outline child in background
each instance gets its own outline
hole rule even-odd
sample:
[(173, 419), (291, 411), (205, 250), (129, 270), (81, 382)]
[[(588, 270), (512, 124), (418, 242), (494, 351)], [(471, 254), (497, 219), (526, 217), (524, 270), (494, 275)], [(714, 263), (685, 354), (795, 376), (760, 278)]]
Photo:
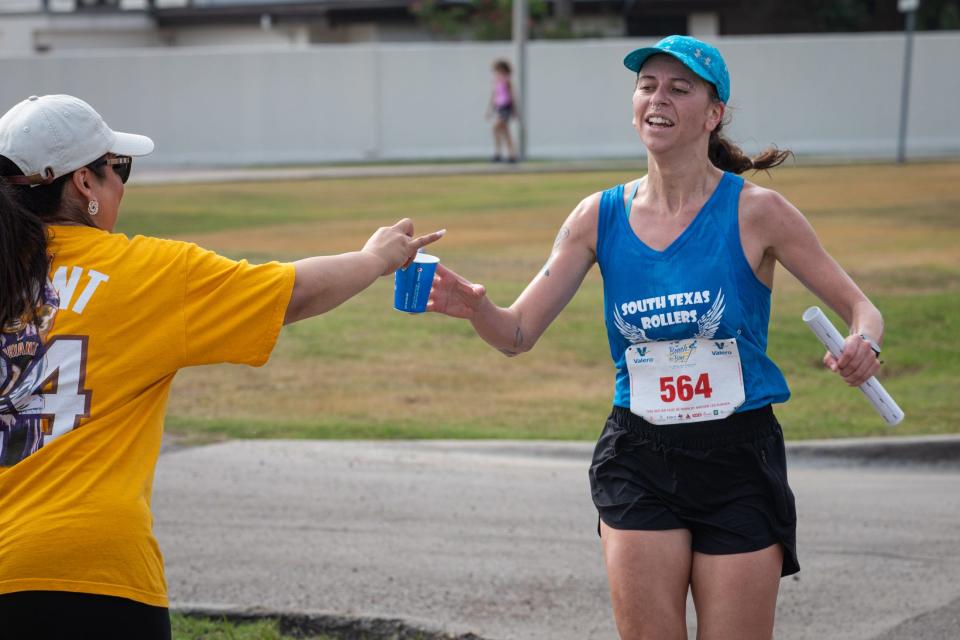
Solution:
[(494, 119), (493, 131), (495, 151), (492, 162), (502, 162), (501, 148), (504, 144), (508, 153), (506, 160), (512, 163), (517, 161), (515, 146), (511, 134), (509, 126), (510, 119), (515, 116), (515, 103), (512, 89), (510, 64), (506, 60), (500, 59), (493, 63), (494, 80), (491, 98), (487, 112), (487, 119), (492, 115)]

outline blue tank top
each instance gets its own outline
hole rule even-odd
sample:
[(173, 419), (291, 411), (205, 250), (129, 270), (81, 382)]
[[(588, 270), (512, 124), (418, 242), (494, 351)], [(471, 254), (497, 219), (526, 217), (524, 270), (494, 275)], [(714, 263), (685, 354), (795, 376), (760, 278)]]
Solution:
[(603, 278), (605, 321), (611, 354), (616, 367), (614, 406), (630, 408), (630, 389), (624, 350), (634, 343), (657, 340), (677, 340), (695, 337), (718, 340), (737, 338), (746, 397), (738, 412), (786, 401), (790, 393), (782, 373), (766, 354), (771, 291), (755, 275), (744, 254), (740, 240), (738, 207), (743, 178), (725, 172), (713, 193), (685, 230), (663, 251), (654, 250), (641, 241), (630, 226), (624, 203), (624, 185), (619, 185), (602, 193), (598, 219), (597, 257)]

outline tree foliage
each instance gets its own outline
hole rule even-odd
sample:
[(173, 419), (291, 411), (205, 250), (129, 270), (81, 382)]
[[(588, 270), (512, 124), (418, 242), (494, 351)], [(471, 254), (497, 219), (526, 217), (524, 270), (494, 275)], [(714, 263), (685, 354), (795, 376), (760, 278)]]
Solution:
[[(410, 6), (410, 11), (417, 17), (418, 21), (436, 35), (448, 38), (470, 38), (478, 40), (509, 40), (512, 36), (512, 17), (513, 5), (512, 0), (464, 0), (454, 3), (438, 0), (415, 0)], [(549, 11), (545, 0), (528, 0), (528, 5), (532, 35), (550, 31), (553, 26), (546, 21)]]

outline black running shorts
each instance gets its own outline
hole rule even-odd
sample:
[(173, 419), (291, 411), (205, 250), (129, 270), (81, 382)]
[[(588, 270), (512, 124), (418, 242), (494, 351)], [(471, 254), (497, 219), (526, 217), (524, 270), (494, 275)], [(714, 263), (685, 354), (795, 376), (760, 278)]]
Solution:
[(638, 530), (688, 529), (692, 534), (692, 550), (708, 554), (730, 554), (756, 551), (780, 542), (784, 550), (782, 577), (799, 572), (796, 550), (796, 514), (794, 496), (788, 484), (783, 434), (770, 406), (738, 413), (724, 419), (677, 425), (655, 426), (624, 408), (614, 406), (596, 446), (589, 474), (593, 499), (603, 522), (615, 529)]
[(82, 593), (54, 591), (24, 591), (0, 595), (0, 640), (171, 640), (171, 625), (167, 608), (152, 606), (124, 598)]

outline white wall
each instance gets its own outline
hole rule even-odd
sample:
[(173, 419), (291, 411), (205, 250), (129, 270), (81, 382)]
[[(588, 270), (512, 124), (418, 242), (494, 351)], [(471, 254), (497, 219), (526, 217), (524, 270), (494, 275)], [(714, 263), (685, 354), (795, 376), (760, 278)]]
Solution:
[[(746, 144), (757, 146), (774, 142), (803, 153), (835, 153), (856, 156), (888, 155), (895, 150), (899, 123), (904, 54), (904, 36), (878, 35), (737, 39), (721, 46), (732, 72), (733, 135)], [(915, 39), (908, 130), (908, 149), (921, 153), (960, 152), (960, 125), (956, 107), (960, 92), (960, 74), (949, 67), (960, 53), (960, 31), (922, 35)]]
[[(268, 164), (380, 159), (487, 157), (491, 150), (489, 123), (482, 119), (490, 88), (490, 62), (511, 55), (509, 43), (437, 43), (382, 45), (336, 45), (266, 48), (144, 49), (0, 58), (7, 72), (0, 86), (0, 109), (33, 94), (68, 92), (90, 101), (115, 129), (146, 133), (157, 141), (154, 164)], [(896, 148), (903, 52), (902, 35), (789, 36), (714, 39), (732, 68), (731, 137), (752, 152), (772, 142), (804, 154), (893, 158)], [(624, 54), (649, 40), (617, 40), (533, 42), (529, 51), (528, 145), (531, 157), (636, 157), (643, 152), (630, 123), (633, 75), (620, 64)], [(916, 36), (908, 147), (911, 155), (960, 154), (960, 76), (953, 65), (960, 52), (960, 31)]]

